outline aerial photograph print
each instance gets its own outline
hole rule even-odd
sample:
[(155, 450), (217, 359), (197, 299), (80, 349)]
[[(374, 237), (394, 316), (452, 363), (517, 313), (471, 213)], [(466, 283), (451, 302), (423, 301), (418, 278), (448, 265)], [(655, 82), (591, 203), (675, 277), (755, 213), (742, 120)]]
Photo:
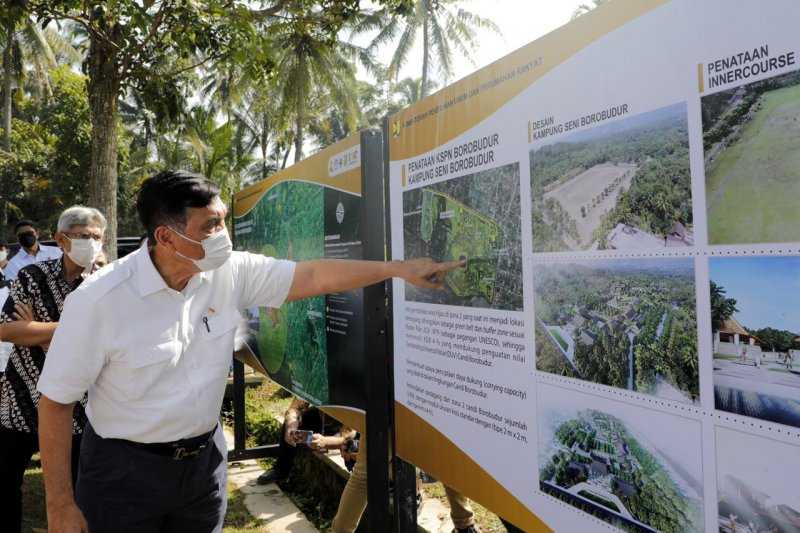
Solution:
[(692, 258), (672, 259), (633, 259), (579, 260), (535, 264), (534, 293), (536, 367), (541, 371), (652, 395), (660, 398), (686, 403), (699, 403), (699, 382), (694, 264)]
[(690, 533), (703, 531), (703, 505), (701, 425), (696, 421), (596, 396), (540, 384), (538, 399), (539, 412), (539, 483), (541, 491), (579, 509), (624, 531), (650, 533), (655, 532)]
[(797, 304), (797, 293), (800, 288), (800, 256), (756, 256), (752, 257), (714, 257), (709, 260), (711, 319), (713, 338), (713, 370), (715, 405), (721, 410), (800, 428), (800, 309)]
[[(259, 356), (271, 377), (286, 388), (316, 403), (325, 403), (329, 400), (325, 311), (325, 297), (321, 296), (288, 303), (278, 309), (262, 308), (250, 311), (250, 329), (256, 339)], [(237, 232), (237, 248), (279, 258), (298, 260), (318, 259), (324, 256), (324, 197), (325, 189), (321, 185), (287, 180), (272, 187), (247, 216), (252, 222), (252, 229), (244, 234)]]
[(437, 261), (465, 260), (466, 265), (447, 274), (443, 290), (424, 289), (406, 285), (405, 297), (408, 301), (509, 310), (523, 310), (522, 273), (520, 175), (518, 162), (504, 166), (403, 192), (404, 255), (406, 259), (430, 257)]
[(800, 493), (797, 489), (797, 480), (800, 476), (800, 448), (774, 440), (717, 426), (716, 432), (718, 503), (718, 524), (720, 533), (800, 533)]
[(800, 194), (800, 70), (701, 98), (705, 155), (706, 195), (709, 241), (711, 245), (792, 242), (800, 241), (800, 211), (797, 207), (797, 199)]
[(618, 120), (556, 139), (553, 143), (537, 147), (530, 151), (533, 252), (556, 252), (590, 250), (636, 250), (672, 247), (680, 248), (694, 245), (688, 129), (686, 103), (678, 104)]

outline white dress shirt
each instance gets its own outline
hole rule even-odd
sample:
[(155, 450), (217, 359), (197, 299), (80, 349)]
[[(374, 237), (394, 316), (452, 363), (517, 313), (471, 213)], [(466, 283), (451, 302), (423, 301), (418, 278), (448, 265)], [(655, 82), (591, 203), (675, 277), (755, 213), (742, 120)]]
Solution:
[(4, 269), (4, 273), (7, 279), (12, 280), (16, 279), (18, 274), (19, 270), (31, 264), (53, 259), (60, 258), (62, 254), (61, 248), (39, 244), (39, 249), (36, 255), (29, 254), (24, 248), (20, 248)]
[(143, 443), (168, 442), (200, 435), (213, 429), (218, 420), (234, 347), (234, 335), (244, 309), (255, 306), (279, 307), (286, 299), (293, 279), (295, 263), (243, 252), (233, 252), (230, 259), (219, 269), (195, 275), (182, 292), (170, 289), (154, 266), (146, 248), (142, 248), (98, 271), (67, 297), (59, 325), (51, 343), (37, 389), (53, 401), (66, 404), (78, 401), (88, 389), (87, 416), (97, 434), (105, 438), (120, 438)]

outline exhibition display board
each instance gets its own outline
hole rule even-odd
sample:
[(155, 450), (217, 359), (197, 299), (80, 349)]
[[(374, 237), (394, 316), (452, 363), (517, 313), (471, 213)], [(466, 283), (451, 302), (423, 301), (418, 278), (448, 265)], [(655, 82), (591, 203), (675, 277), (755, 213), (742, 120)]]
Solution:
[[(362, 134), (355, 134), (284, 170), (278, 172), (236, 194), (234, 200), (234, 243), (236, 249), (298, 261), (323, 258), (365, 259), (366, 206), (362, 196), (366, 179), (378, 179), (377, 188), (382, 186), (382, 175), (367, 176), (364, 171), (367, 158), (374, 157), (379, 169), (383, 161), (379, 134), (375, 150), (364, 150)], [(365, 325), (365, 307), (370, 296), (364, 293), (375, 288), (312, 298), (286, 304), (279, 309), (255, 308), (248, 311), (248, 344), (271, 378), (287, 390), (317, 406), (321, 406), (340, 420), (363, 431), (367, 399), (366, 378), (368, 366)], [(376, 296), (382, 301), (384, 297), (382, 286)], [(384, 240), (381, 235), (379, 246), (382, 254)]]
[(465, 267), (448, 275), (443, 290), (430, 291), (393, 281), (393, 306), (396, 454), (528, 531), (800, 532), (800, 492), (793, 481), (800, 476), (800, 321), (796, 295), (800, 284), (800, 4), (795, 0), (748, 1), (706, 0), (614, 0), (388, 119), (386, 129), (391, 257), (465, 261)]

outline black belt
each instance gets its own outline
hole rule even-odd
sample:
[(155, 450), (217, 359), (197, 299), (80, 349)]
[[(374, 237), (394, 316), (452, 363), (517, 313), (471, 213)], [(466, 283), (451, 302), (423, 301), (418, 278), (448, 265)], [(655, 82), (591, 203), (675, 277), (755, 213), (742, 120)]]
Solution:
[(176, 460), (181, 460), (197, 456), (207, 447), (213, 436), (216, 431), (216, 427), (214, 430), (199, 436), (166, 443), (142, 443), (124, 440), (126, 443), (140, 449), (162, 456), (171, 457)]

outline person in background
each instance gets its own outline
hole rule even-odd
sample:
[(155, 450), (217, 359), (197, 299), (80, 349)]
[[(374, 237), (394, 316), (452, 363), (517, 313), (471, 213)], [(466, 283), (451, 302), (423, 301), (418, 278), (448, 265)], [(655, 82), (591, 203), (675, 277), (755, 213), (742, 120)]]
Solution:
[[(1, 311), (8, 295), (8, 285), (10, 282), (5, 277), (3, 269), (5, 268), (8, 263), (8, 247), (6, 242), (0, 240), (0, 309)], [(0, 335), (0, 376), (4, 372), (7, 361), (13, 348), (12, 344), (3, 341), (2, 337)]]
[[(357, 452), (353, 453), (348, 447), (347, 438), (340, 448), (341, 453), (345, 461), (356, 461), (341, 496), (337, 512), (331, 524), (331, 533), (354, 533), (358, 526), (367, 504), (367, 440), (365, 435), (361, 435)], [(458, 492), (444, 484), (446, 497), (450, 506), (450, 513), (454, 528), (453, 533), (481, 533), (480, 529), (475, 522), (474, 513), (468, 499)], [(418, 505), (421, 499), (418, 493)]]
[[(260, 475), (256, 480), (260, 486), (285, 480), (290, 474), (297, 451), (297, 446), (306, 444), (309, 448), (319, 451), (338, 448), (345, 442), (345, 438), (338, 436), (325, 436), (324, 434), (342, 433), (341, 425), (331, 417), (324, 417), (320, 411), (305, 401), (295, 397), (285, 413), (279, 445), (279, 454), (273, 467)], [(312, 431), (311, 439), (306, 443), (306, 431)]]
[(5, 270), (9, 262), (8, 255), (9, 257), (9, 250), (8, 246), (6, 242), (0, 239), (0, 289), (7, 284)]
[(20, 246), (19, 250), (9, 262), (5, 269), (5, 277), (10, 280), (16, 279), (19, 271), (26, 266), (32, 264), (53, 259), (61, 258), (62, 251), (57, 247), (42, 245), (38, 242), (39, 234), (38, 230), (33, 222), (28, 220), (21, 220), (15, 226), (14, 230)]
[[(82, 283), (100, 251), (106, 224), (104, 216), (97, 209), (75, 206), (64, 211), (59, 218), (56, 240), (65, 253), (62, 257), (41, 262), (23, 267), (10, 287), (10, 294), (0, 314), (0, 337), (14, 344), (5, 372), (0, 378), (0, 501), (5, 512), (0, 517), (0, 530), (11, 533), (21, 531), (21, 490), (24, 474), (32, 456), (38, 449), (38, 436), (37, 431), (39, 394), (36, 387), (46, 356), (47, 347), (58, 324), (66, 297)], [(76, 478), (81, 435), (85, 423), (84, 400), (76, 405), (72, 414), (73, 443), (71, 460), (72, 478)]]

